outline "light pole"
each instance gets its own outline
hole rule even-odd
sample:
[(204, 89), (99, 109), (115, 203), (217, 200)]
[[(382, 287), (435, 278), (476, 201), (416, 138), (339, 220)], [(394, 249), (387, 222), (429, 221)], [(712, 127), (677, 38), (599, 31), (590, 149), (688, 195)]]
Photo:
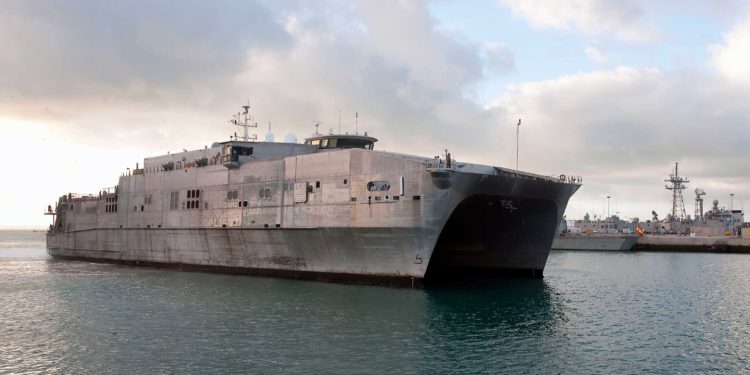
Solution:
[(517, 125), (516, 144), (516, 170), (518, 173), (519, 167), (519, 161), (518, 163), (519, 155), (519, 135), (520, 131), (521, 119), (519, 118)]
[(606, 196), (607, 200), (607, 216), (606, 220), (607, 224), (607, 229), (609, 232), (610, 226), (610, 200), (611, 196), (609, 195)]
[(734, 193), (730, 193), (730, 219), (732, 236), (733, 236), (735, 231), (734, 224), (733, 202)]

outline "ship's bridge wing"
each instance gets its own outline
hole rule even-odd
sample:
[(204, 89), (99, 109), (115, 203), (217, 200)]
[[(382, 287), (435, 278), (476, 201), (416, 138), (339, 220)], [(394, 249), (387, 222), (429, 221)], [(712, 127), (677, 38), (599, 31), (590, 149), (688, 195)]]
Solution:
[(317, 146), (321, 149), (345, 149), (358, 148), (372, 150), (377, 139), (366, 135), (331, 134), (327, 135), (317, 135), (306, 139), (304, 144)]

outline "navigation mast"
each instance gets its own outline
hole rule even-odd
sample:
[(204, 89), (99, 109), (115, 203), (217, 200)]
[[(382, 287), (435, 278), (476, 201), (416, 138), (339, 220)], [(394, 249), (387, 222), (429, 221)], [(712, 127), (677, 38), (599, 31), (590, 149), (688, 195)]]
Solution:
[(669, 179), (663, 180), (671, 184), (664, 185), (667, 190), (672, 190), (673, 194), (672, 211), (672, 221), (681, 221), (686, 219), (686, 214), (682, 192), (682, 190), (687, 188), (684, 183), (690, 182), (687, 178), (678, 174), (678, 162), (676, 162), (674, 173), (669, 175)]
[(252, 117), (249, 112), (250, 107), (249, 103), (242, 106), (243, 110), (242, 112), (238, 112), (229, 122), (244, 129), (243, 132), (242, 140), (247, 142), (248, 141), (253, 141), (257, 140), (257, 134), (254, 134), (250, 137), (248, 133), (248, 128), (256, 128), (259, 126), (252, 121)]

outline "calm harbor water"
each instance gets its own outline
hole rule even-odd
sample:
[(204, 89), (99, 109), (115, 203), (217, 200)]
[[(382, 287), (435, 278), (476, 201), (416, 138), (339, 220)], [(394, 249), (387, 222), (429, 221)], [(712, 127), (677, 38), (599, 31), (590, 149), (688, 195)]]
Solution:
[(428, 290), (393, 289), (242, 276), (181, 272), (54, 260), (45, 255), (43, 232), (0, 231), (0, 373), (342, 373), (637, 373), (750, 372), (750, 255), (726, 254), (552, 252), (543, 280), (502, 280), (483, 285), (446, 287)]

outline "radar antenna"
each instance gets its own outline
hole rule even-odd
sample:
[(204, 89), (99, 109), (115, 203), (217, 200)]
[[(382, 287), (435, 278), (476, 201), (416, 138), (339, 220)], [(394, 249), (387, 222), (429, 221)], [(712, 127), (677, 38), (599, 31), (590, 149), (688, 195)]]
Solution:
[(323, 122), (317, 121), (313, 121), (313, 123), (316, 129), (315, 132), (315, 136), (320, 135), (319, 130), (319, 126), (324, 124)]
[(669, 175), (669, 179), (664, 180), (670, 184), (665, 185), (666, 190), (672, 190), (673, 194), (672, 210), (671, 221), (685, 220), (686, 214), (682, 192), (682, 190), (687, 188), (684, 183), (690, 182), (687, 178), (678, 174), (678, 164), (676, 161), (674, 173)]
[(696, 196), (695, 201), (695, 209), (694, 216), (696, 221), (703, 221), (703, 205), (704, 199), (701, 197), (706, 194), (704, 190), (700, 188), (696, 188), (694, 191)]

